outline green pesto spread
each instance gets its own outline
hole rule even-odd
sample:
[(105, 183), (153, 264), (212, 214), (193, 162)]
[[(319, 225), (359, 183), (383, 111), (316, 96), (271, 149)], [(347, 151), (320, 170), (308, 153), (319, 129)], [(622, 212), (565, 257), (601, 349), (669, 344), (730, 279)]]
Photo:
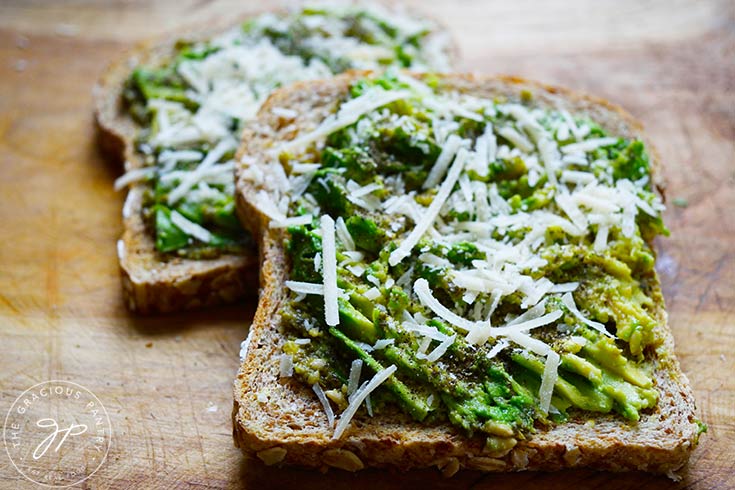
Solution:
[[(254, 117), (261, 104), (276, 88), (299, 80), (325, 78), (350, 68), (367, 69), (396, 66), (420, 70), (444, 70), (448, 69), (447, 38), (427, 21), (377, 7), (305, 7), (286, 14), (263, 14), (208, 40), (177, 43), (172, 56), (159, 65), (136, 67), (127, 81), (124, 93), (127, 111), (142, 126), (136, 145), (150, 171), (141, 174), (150, 184), (144, 193), (143, 216), (160, 252), (198, 259), (214, 258), (224, 253), (237, 253), (251, 246), (251, 239), (236, 220), (234, 203), (233, 158), (242, 126)], [(281, 114), (287, 122), (292, 116), (284, 110)]]
[[(656, 305), (662, 301), (654, 270), (654, 253), (649, 244), (655, 235), (668, 233), (661, 220), (662, 204), (651, 187), (649, 159), (642, 141), (611, 134), (585, 115), (539, 105), (528, 91), (513, 97), (479, 98), (445, 89), (430, 75), (421, 81), (388, 71), (383, 77), (355, 81), (342, 104), (400, 91), (399, 99), (361, 115), (357, 121), (304, 148), (284, 146), (279, 157), (294, 188), (305, 183), (305, 191), (293, 194), (283, 219), (309, 222), (288, 228), (285, 246), (290, 262), (290, 298), (281, 312), (286, 341), (282, 350), (297, 380), (320, 387), (338, 413), (346, 409), (355, 386), (349, 382), (354, 360), (362, 360), (360, 384), (391, 365), (398, 370), (370, 396), (368, 411), (400, 410), (419, 422), (449, 422), (467, 435), (485, 434), (490, 454), (505, 455), (520, 438), (528, 437), (537, 427), (600, 413), (612, 413), (632, 422), (657, 405), (651, 357), (658, 343)], [(298, 283), (324, 284), (324, 264), (320, 217), (327, 213), (335, 220), (339, 323), (330, 327), (325, 320), (325, 295), (300, 293)], [(401, 244), (430, 212), (435, 198), (445, 200), (427, 231), (400, 261)], [(555, 373), (550, 401), (543, 402), (544, 370)], [(431, 296), (454, 316), (443, 312), (417, 291), (427, 286)], [(503, 333), (529, 321), (542, 323), (512, 334)], [(446, 180), (453, 178), (447, 196), (440, 197)]]

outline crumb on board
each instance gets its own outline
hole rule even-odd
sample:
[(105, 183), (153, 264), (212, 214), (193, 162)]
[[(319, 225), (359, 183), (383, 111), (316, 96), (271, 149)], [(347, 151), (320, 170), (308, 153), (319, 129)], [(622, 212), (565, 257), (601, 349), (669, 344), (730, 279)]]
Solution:
[(19, 49), (25, 49), (28, 47), (29, 43), (29, 39), (27, 36), (21, 35), (17, 35), (15, 38), (15, 46)]
[(54, 32), (58, 35), (64, 37), (72, 37), (76, 36), (79, 32), (79, 28), (77, 25), (66, 23), (59, 23), (54, 27)]
[(148, 348), (152, 348), (153, 344), (153, 342), (149, 342), (145, 344), (145, 347)]
[(676, 206), (681, 208), (685, 208), (688, 207), (689, 203), (687, 199), (682, 197), (677, 197), (673, 199), (672, 203)]

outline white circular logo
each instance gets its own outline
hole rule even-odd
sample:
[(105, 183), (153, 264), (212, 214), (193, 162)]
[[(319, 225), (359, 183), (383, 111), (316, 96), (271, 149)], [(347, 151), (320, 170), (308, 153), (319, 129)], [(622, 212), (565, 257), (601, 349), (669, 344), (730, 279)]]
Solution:
[(68, 381), (54, 380), (34, 385), (19, 396), (8, 411), (3, 429), (3, 438), (6, 450), (13, 465), (24, 477), (40, 485), (51, 487), (68, 487), (84, 481), (97, 471), (106, 458), (111, 442), (111, 424), (108, 414), (99, 399), (85, 387)]

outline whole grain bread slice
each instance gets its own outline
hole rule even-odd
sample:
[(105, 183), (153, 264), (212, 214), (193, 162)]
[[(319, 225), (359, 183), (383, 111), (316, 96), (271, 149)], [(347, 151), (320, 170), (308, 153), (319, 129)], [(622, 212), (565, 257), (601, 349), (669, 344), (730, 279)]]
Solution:
[[(138, 314), (161, 313), (234, 302), (257, 291), (258, 273), (257, 251), (254, 247), (240, 254), (227, 253), (212, 259), (196, 260), (158, 252), (154, 240), (142, 217), (142, 196), (148, 184), (138, 183), (129, 187), (123, 210), (123, 234), (117, 244), (118, 258), (121, 270), (124, 299), (127, 307)], [(135, 141), (140, 127), (127, 112), (122, 96), (126, 81), (134, 67), (139, 65), (156, 66), (166, 62), (172, 55), (179, 40), (193, 41), (206, 39), (233, 23), (231, 18), (208, 24), (206, 29), (193, 29), (188, 32), (141, 43), (110, 64), (93, 89), (93, 95), (99, 146), (108, 157), (122, 166), (124, 172), (146, 166), (142, 155), (135, 149)]]
[[(142, 219), (142, 197), (147, 184), (134, 184), (129, 187), (128, 195), (123, 210), (123, 234), (117, 245), (125, 302), (130, 310), (139, 313), (166, 312), (233, 302), (238, 299), (256, 293), (258, 284), (257, 253), (255, 247), (240, 254), (225, 254), (213, 259), (200, 260), (188, 259), (158, 252), (153, 239)], [(136, 151), (135, 140), (140, 128), (126, 110), (122, 96), (126, 80), (135, 66), (157, 66), (169, 60), (178, 42), (206, 40), (260, 12), (254, 12), (247, 16), (224, 16), (208, 20), (203, 26), (162, 38), (141, 43), (110, 64), (93, 89), (93, 95), (99, 146), (108, 157), (122, 166), (127, 171), (146, 166), (142, 155)], [(458, 46), (449, 38), (446, 55), (452, 64), (458, 57)], [(447, 33), (442, 23), (431, 20), (436, 23), (438, 32)], [(392, 11), (397, 6), (381, 1), (377, 2)], [(418, 16), (428, 18), (420, 12), (415, 12)], [(273, 13), (286, 12), (276, 8)]]
[[(313, 392), (293, 378), (279, 378), (279, 359), (284, 338), (281, 332), (279, 312), (288, 295), (284, 284), (290, 267), (283, 246), (286, 231), (268, 228), (268, 217), (257, 207), (259, 188), (243, 176), (244, 164), (237, 163), (237, 205), (242, 220), (258, 240), (262, 256), (260, 302), (249, 334), (249, 346), (234, 384), (233, 435), (237, 447), (269, 464), (290, 464), (318, 468), (335, 467), (353, 471), (368, 467), (416, 468), (437, 466), (448, 476), (463, 468), (491, 471), (548, 470), (587, 467), (611, 471), (640, 470), (673, 475), (685, 465), (698, 440), (699, 429), (691, 387), (674, 354), (674, 342), (666, 321), (663, 299), (656, 279), (653, 288), (659, 326), (655, 334), (661, 342), (655, 353), (655, 384), (660, 398), (656, 410), (643, 414), (636, 424), (612, 415), (587, 414), (546, 430), (541, 429), (500, 459), (483, 456), (483, 439), (466, 437), (448, 424), (423, 425), (396, 411), (371, 418), (359, 412), (342, 438), (334, 441), (324, 411)], [(245, 131), (238, 156), (268, 172), (271, 148), (317, 126), (326, 116), (334, 111), (352, 81), (366, 73), (354, 72), (326, 81), (298, 84), (274, 93), (260, 112), (257, 122)], [(573, 113), (586, 113), (614, 135), (643, 138), (652, 154), (654, 168), (660, 163), (641, 127), (629, 114), (608, 102), (517, 78), (441, 75), (440, 87), (490, 98), (501, 95), (516, 99), (522, 90), (529, 90), (539, 105), (566, 108)], [(287, 107), (297, 111), (296, 128), (272, 115), (270, 107)]]

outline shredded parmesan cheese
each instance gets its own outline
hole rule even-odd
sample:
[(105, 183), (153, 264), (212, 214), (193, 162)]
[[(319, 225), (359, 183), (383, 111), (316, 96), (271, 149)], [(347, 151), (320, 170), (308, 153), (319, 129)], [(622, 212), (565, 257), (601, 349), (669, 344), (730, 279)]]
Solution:
[[(351, 251), (355, 251), (355, 244), (351, 235), (349, 231), (346, 226), (344, 219), (340, 216), (336, 221), (336, 234), (339, 239), (346, 250)], [(355, 275), (361, 275), (360, 273)]]
[(362, 359), (357, 359), (352, 361), (348, 380), (347, 391), (348, 399), (351, 399), (358, 387), (363, 363)]
[(496, 357), (499, 353), (510, 345), (509, 341), (506, 339), (499, 339), (496, 343), (488, 352), (486, 356), (489, 359)]
[(369, 394), (371, 393), (390, 377), (397, 369), (394, 364), (379, 372), (363, 387), (356, 391), (346, 410), (341, 414), (338, 422), (332, 437), (335, 440), (340, 439), (359, 407)]
[(545, 414), (548, 413), (553, 392), (558, 376), (558, 367), (560, 363), (560, 355), (553, 351), (549, 351), (545, 364), (543, 373), (541, 386), (539, 391), (540, 407), (541, 411)]
[(498, 129), (498, 134), (512, 143), (518, 148), (522, 151), (527, 153), (533, 150), (534, 146), (528, 139), (513, 128), (509, 126)]
[(245, 359), (249, 350), (249, 347), (252, 335), (252, 328), (248, 333), (245, 340), (241, 342), (240, 351), (240, 362), (244, 362)]
[(221, 159), (224, 154), (234, 149), (236, 144), (233, 138), (228, 138), (221, 141), (211, 150), (194, 171), (187, 174), (181, 181), (178, 186), (171, 191), (168, 195), (168, 204), (172, 205), (179, 201), (197, 182), (208, 169)]
[(426, 360), (430, 362), (436, 362), (439, 358), (445, 354), (448, 349), (452, 346), (457, 335), (453, 335), (448, 337), (443, 341), (431, 352), (426, 356)]
[(343, 104), (336, 115), (329, 115), (316, 129), (309, 133), (301, 135), (287, 143), (282, 144), (278, 149), (278, 153), (303, 147), (356, 122), (361, 116), (387, 104), (410, 97), (410, 91), (387, 91), (380, 89), (373, 89)]
[(495, 335), (508, 335), (509, 332), (521, 332), (541, 327), (554, 322), (560, 318), (564, 313), (560, 310), (556, 310), (552, 312), (534, 319), (527, 320), (522, 322), (512, 324), (501, 327), (497, 327), (494, 329)]
[(323, 284), (319, 284), (296, 281), (288, 280), (285, 282), (285, 286), (289, 289), (297, 293), (306, 294), (324, 295), (324, 288)]
[(319, 384), (313, 384), (312, 388), (323, 407), (327, 418), (329, 427), (333, 427), (335, 420), (335, 416), (332, 408), (323, 390)]
[(365, 297), (369, 300), (373, 301), (382, 296), (380, 290), (375, 287), (373, 287), (369, 289), (362, 295)]
[(314, 217), (310, 215), (299, 216), (286, 218), (280, 221), (272, 221), (268, 224), (270, 228), (285, 228), (293, 226), (306, 225), (311, 223)]
[(377, 340), (373, 346), (372, 345), (373, 350), (380, 350), (385, 348), (390, 345), (394, 345), (395, 339), (391, 338), (386, 338), (388, 339), (381, 339)]
[(546, 356), (550, 352), (552, 352), (551, 347), (539, 340), (533, 338), (524, 333), (517, 331), (507, 331), (506, 337), (522, 347), (542, 356)]
[(570, 154), (592, 152), (598, 148), (615, 144), (618, 142), (618, 138), (607, 137), (601, 138), (589, 139), (582, 142), (571, 144), (561, 147), (561, 151), (566, 154)]
[(114, 185), (114, 190), (119, 191), (131, 184), (147, 180), (155, 176), (156, 172), (156, 167), (145, 167), (143, 168), (133, 169), (127, 172), (123, 175), (115, 180)]
[(459, 177), (467, 158), (467, 152), (463, 147), (457, 154), (448, 175), (440, 187), (430, 206), (426, 211), (421, 220), (415, 227), (409, 235), (400, 245), (397, 249), (392, 252), (389, 258), (389, 265), (395, 266), (408, 256), (423, 235), (433, 223), (452, 190)]
[(291, 356), (287, 354), (282, 354), (280, 358), (280, 364), (279, 362), (280, 372), (280, 377), (292, 377), (293, 373), (294, 364), (293, 366), (293, 360)]
[(465, 319), (456, 314), (444, 306), (433, 296), (427, 280), (420, 277), (414, 284), (414, 291), (421, 303), (433, 311), (437, 315), (454, 326), (468, 332), (472, 332), (477, 327), (476, 323)]
[(562, 302), (573, 315), (578, 319), (588, 326), (592, 328), (605, 335), (612, 337), (612, 334), (609, 333), (603, 324), (590, 320), (583, 316), (581, 312), (578, 309), (575, 303), (571, 292), (568, 292), (562, 296)]
[(452, 133), (448, 138), (444, 145), (440, 154), (422, 186), (423, 189), (429, 189), (438, 185), (456, 154), (462, 143), (462, 139), (458, 136)]
[(278, 117), (281, 117), (287, 119), (293, 119), (298, 116), (298, 112), (292, 109), (285, 108), (279, 107), (273, 107), (271, 110), (272, 113)]
[(563, 293), (572, 292), (576, 290), (579, 286), (579, 282), (570, 282), (566, 283), (562, 283), (556, 284), (549, 290), (549, 293)]
[(335, 237), (335, 224), (333, 219), (328, 215), (322, 215), (321, 220), (322, 248), (323, 274), (323, 286), (325, 310), (325, 320), (328, 326), (336, 326), (339, 322), (338, 302), (337, 271)]
[(204, 243), (208, 243), (212, 241), (212, 234), (206, 229), (196, 223), (189, 220), (173, 209), (171, 212), (171, 222), (180, 229), (189, 235)]

